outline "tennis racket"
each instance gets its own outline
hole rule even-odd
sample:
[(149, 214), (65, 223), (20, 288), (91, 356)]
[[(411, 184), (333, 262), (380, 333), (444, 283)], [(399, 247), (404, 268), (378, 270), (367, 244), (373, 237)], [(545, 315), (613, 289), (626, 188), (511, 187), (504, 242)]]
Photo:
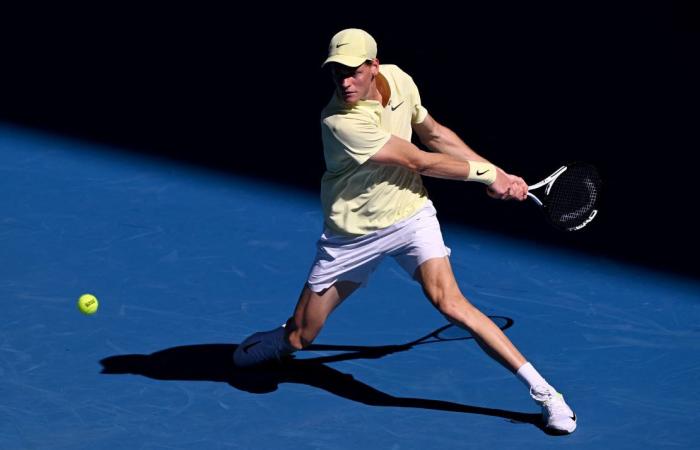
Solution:
[(574, 231), (579, 230), (589, 224), (597, 216), (602, 182), (597, 169), (588, 163), (576, 162), (561, 167), (553, 173), (541, 181), (529, 186), (527, 195), (540, 207), (548, 221), (558, 229), (566, 231)]

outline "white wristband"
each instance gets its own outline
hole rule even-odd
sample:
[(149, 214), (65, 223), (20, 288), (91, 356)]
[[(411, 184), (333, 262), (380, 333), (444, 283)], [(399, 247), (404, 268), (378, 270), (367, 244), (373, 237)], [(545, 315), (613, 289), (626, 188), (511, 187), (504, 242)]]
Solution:
[(496, 166), (492, 164), (484, 162), (474, 161), (469, 161), (470, 168), (468, 178), (467, 176), (466, 181), (473, 181), (482, 183), (488, 185), (490, 185), (496, 180), (497, 172)]

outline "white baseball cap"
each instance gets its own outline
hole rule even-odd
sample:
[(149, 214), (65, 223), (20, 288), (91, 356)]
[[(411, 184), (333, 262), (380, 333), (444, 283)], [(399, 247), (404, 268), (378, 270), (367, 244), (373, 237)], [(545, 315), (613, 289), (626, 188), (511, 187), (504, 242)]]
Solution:
[(376, 42), (372, 36), (364, 30), (353, 28), (349, 28), (336, 33), (333, 37), (330, 42), (328, 53), (328, 57), (321, 66), (331, 62), (336, 62), (349, 67), (358, 67), (366, 61), (376, 58), (377, 52), (377, 46)]

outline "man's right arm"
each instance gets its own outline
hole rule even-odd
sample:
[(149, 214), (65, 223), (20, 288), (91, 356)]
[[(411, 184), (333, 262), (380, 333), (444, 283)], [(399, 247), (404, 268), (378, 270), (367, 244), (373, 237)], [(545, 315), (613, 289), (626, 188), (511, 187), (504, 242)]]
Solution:
[[(472, 161), (466, 161), (445, 153), (431, 153), (423, 151), (410, 142), (393, 135), (370, 159), (373, 163), (400, 166), (423, 175), (438, 178), (466, 181), (479, 181), (485, 170), (496, 170), (496, 178), (489, 186), (489, 195), (496, 198), (525, 200), (527, 191), (527, 187), (523, 181), (517, 177), (510, 176), (500, 169), (490, 164), (484, 166), (482, 162)], [(475, 170), (478, 166), (482, 171)], [(475, 173), (479, 174), (478, 178)]]

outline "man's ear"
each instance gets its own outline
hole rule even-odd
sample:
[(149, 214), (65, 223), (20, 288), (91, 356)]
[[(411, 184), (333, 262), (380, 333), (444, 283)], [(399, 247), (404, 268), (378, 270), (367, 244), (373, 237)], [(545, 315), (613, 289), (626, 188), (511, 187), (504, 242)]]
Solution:
[(376, 57), (375, 59), (373, 59), (371, 66), (370, 65), (372, 78), (373, 80), (379, 73), (379, 61)]

